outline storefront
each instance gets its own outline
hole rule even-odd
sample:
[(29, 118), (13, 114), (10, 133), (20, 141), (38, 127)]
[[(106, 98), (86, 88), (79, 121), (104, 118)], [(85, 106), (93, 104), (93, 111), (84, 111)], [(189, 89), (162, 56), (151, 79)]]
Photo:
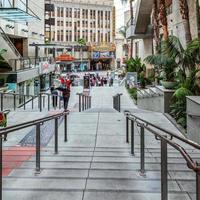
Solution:
[(90, 69), (93, 70), (109, 70), (113, 68), (114, 68), (115, 53), (116, 49), (115, 45), (113, 44), (101, 43), (103, 44), (93, 45), (91, 48), (91, 54)]

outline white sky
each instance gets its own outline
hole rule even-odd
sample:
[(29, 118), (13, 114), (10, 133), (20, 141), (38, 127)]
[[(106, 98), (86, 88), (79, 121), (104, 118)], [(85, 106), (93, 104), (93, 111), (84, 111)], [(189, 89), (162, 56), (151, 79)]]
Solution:
[[(121, 27), (122, 26), (124, 26), (124, 11), (127, 10), (128, 4), (127, 5), (123, 5), (121, 4), (121, 0), (113, 0), (115, 1), (116, 13), (116, 27), (117, 29)], [(128, 0), (127, 2), (129, 2)]]

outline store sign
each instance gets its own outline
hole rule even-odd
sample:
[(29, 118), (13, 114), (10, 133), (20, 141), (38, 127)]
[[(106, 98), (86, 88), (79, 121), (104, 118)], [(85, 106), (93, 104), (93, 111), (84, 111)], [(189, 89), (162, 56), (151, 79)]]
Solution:
[(114, 58), (115, 56), (114, 52), (104, 51), (106, 52), (93, 52), (92, 57), (93, 59), (97, 59), (102, 58), (100, 59), (105, 58)]
[(45, 62), (41, 62), (40, 65), (40, 74), (45, 74), (49, 73), (49, 64), (46, 60)]

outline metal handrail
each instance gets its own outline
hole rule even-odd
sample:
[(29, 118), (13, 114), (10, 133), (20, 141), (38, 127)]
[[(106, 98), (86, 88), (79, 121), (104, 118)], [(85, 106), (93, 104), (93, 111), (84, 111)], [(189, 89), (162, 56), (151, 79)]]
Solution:
[(20, 58), (23, 57), (21, 55), (13, 43), (2, 28), (0, 25), (0, 33), (1, 35), (10, 47), (12, 49), (16, 55), (17, 56)]
[(1, 129), (0, 130), (0, 200), (2, 200), (3, 196), (2, 198), (3, 179), (3, 173), (2, 175), (3, 165), (2, 167), (3, 158), (2, 160), (3, 155), (2, 150), (3, 152), (3, 139), (8, 136), (6, 135), (8, 134), (18, 130), (21, 130), (28, 127), (35, 126), (36, 126), (36, 172), (39, 173), (40, 173), (40, 156), (41, 158), (40, 149), (40, 127), (43, 123), (51, 120), (55, 120), (55, 141), (54, 139), (55, 144), (54, 149), (56, 154), (58, 154), (58, 119), (63, 116), (64, 118), (64, 141), (67, 142), (67, 114), (68, 116), (69, 112), (62, 112), (60, 113), (54, 114), (50, 116), (44, 117), (39, 119), (33, 120), (23, 123), (11, 126)]
[(85, 95), (84, 93), (77, 93), (77, 94), (79, 97), (79, 112), (81, 112), (91, 108), (91, 98), (93, 98), (89, 95)]
[(200, 146), (199, 144), (192, 141), (183, 137), (178, 136), (177, 134), (170, 131), (166, 129), (160, 127), (156, 125), (141, 118), (137, 116), (132, 114), (128, 111), (125, 111), (123, 112), (131, 118), (131, 116), (133, 120), (134, 118), (146, 124), (147, 126), (151, 126), (161, 131), (166, 133), (171, 136), (194, 147), (195, 148), (199, 149), (200, 151)]
[[(190, 140), (177, 135), (177, 134), (165, 129), (158, 126), (139, 117), (133, 114), (128, 111), (124, 111), (124, 112), (126, 116), (126, 142), (129, 143), (129, 121), (131, 121), (131, 154), (135, 155), (134, 154), (134, 124), (136, 123), (137, 126), (140, 127), (140, 169), (141, 175), (145, 175), (145, 130), (147, 130), (155, 136), (156, 140), (160, 140), (161, 142), (161, 195), (161, 199), (164, 200), (168, 200), (168, 177), (167, 162), (168, 158), (167, 154), (168, 154), (167, 146), (168, 144), (179, 152), (182, 156), (186, 162), (189, 169), (193, 170), (196, 174), (196, 200), (200, 200), (200, 163), (197, 163), (199, 162), (193, 160), (189, 154), (182, 145), (178, 144), (178, 142), (182, 142), (196, 149), (200, 150), (200, 145)], [(173, 141), (174, 138), (178, 140), (178, 141)], [(164, 133), (164, 134), (157, 132), (160, 131)]]

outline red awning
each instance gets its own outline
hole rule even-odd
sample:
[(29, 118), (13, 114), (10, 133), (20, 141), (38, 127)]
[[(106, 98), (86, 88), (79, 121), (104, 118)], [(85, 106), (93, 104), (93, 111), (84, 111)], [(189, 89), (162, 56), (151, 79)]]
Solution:
[(74, 57), (68, 54), (63, 54), (59, 55), (57, 58), (56, 56), (56, 61), (67, 62), (65, 61), (69, 62), (67, 61), (73, 61), (76, 59)]

